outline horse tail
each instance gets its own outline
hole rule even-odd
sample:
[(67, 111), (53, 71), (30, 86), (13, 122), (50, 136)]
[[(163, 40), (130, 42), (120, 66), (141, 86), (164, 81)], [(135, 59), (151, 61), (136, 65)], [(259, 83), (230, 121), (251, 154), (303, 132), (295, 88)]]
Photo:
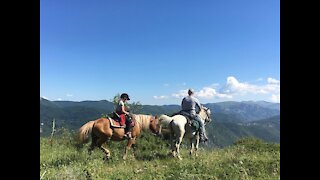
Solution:
[(79, 129), (78, 134), (78, 139), (81, 144), (87, 143), (88, 141), (89, 136), (91, 133), (93, 126), (95, 122), (96, 121), (89, 121), (89, 122), (85, 124)]

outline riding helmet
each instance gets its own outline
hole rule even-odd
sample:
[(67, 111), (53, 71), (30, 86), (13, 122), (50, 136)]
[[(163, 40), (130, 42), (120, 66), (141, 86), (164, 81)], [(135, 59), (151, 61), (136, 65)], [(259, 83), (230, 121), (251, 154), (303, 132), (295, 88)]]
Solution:
[(120, 98), (124, 99), (125, 97), (127, 100), (131, 100), (130, 99), (127, 93), (122, 93), (124, 94), (121, 94)]

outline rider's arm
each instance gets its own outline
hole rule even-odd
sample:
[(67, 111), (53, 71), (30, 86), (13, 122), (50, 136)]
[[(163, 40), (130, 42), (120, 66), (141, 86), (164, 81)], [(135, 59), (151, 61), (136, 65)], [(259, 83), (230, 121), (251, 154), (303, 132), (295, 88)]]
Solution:
[(121, 107), (121, 111), (126, 114), (128, 115), (130, 113), (125, 110), (125, 105), (123, 101), (118, 102), (121, 104), (119, 104)]
[(196, 107), (197, 105), (199, 109), (199, 113), (200, 111), (202, 107), (202, 106), (198, 99), (195, 99)]
[(128, 115), (129, 115), (129, 111), (128, 113), (125, 109), (125, 106), (123, 105), (122, 107), (121, 105), (122, 111), (123, 112)]
[(181, 102), (181, 108), (183, 105), (183, 103), (185, 99), (184, 97), (183, 100)]

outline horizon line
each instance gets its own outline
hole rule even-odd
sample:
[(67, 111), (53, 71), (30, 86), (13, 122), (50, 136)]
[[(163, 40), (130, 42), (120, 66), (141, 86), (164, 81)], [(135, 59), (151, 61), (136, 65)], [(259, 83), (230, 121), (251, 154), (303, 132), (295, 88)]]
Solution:
[[(251, 100), (237, 101), (233, 101), (227, 100), (229, 101), (212, 102), (206, 103), (200, 103), (203, 104), (212, 104), (216, 103), (231, 102), (265, 102), (269, 103), (280, 104), (280, 102), (272, 102), (264, 100)], [(83, 100), (79, 101), (67, 100), (50, 100), (46, 98), (40, 96), (40, 100), (43, 99), (50, 101), (61, 102), (77, 102), (94, 101), (98, 101), (96, 102), (103, 101), (107, 101), (113, 103), (110, 101), (105, 99), (99, 100)], [(150, 105), (155, 106), (172, 105), (176, 105), (181, 106), (178, 104), (165, 104), (161, 105), (153, 104), (140, 104), (143, 105)]]

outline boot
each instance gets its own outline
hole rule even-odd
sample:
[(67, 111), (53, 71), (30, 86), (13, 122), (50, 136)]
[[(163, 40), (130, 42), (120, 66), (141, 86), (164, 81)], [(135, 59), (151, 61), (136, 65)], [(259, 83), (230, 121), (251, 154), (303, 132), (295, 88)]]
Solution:
[(208, 139), (205, 133), (201, 132), (200, 135), (200, 140), (201, 142), (205, 142), (209, 140)]
[(129, 132), (128, 132), (123, 136), (127, 139), (131, 139), (132, 138), (130, 130)]

